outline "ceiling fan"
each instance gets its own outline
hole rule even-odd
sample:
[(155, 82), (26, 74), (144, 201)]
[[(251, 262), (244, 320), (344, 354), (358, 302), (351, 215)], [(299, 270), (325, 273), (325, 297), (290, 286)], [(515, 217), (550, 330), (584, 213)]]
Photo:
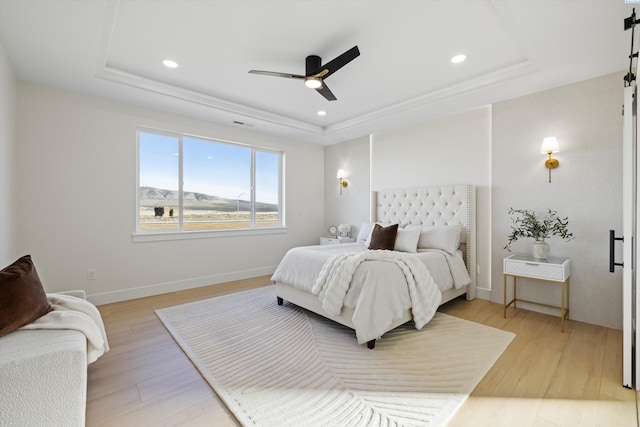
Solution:
[(304, 80), (306, 86), (314, 89), (330, 101), (338, 100), (324, 82), (325, 79), (360, 55), (359, 48), (355, 46), (322, 66), (322, 62), (320, 57), (315, 55), (306, 56), (306, 62), (305, 75), (292, 74), (276, 72), (255, 70), (250, 70), (249, 73), (302, 80)]

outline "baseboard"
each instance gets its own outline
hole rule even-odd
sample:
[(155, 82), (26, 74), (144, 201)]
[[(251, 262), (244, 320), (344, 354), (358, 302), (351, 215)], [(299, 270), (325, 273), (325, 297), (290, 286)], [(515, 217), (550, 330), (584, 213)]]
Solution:
[(96, 305), (101, 305), (124, 301), (167, 293), (179, 291), (233, 281), (274, 274), (276, 266), (240, 271), (176, 281), (160, 283), (115, 291), (87, 295), (87, 300)]
[(485, 300), (491, 301), (491, 289), (481, 288), (476, 287), (476, 297)]
[[(261, 268), (201, 277), (177, 281), (160, 283), (115, 291), (87, 295), (87, 299), (95, 305), (101, 305), (168, 293), (233, 281), (274, 274), (276, 266)], [(476, 297), (482, 299), (491, 301), (491, 290), (483, 288), (476, 288)]]

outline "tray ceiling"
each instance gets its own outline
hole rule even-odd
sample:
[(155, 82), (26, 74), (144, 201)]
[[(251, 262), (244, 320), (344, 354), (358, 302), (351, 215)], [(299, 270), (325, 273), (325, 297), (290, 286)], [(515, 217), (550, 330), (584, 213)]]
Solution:
[[(238, 126), (308, 142), (329, 144), (367, 135), (622, 70), (628, 67), (630, 32), (623, 32), (623, 19), (631, 14), (632, 6), (621, 1), (480, 1), (271, 1), (124, 1), (95, 0), (91, 1), (32, 0), (28, 1), (0, 1), (0, 38), (19, 79), (44, 84), (221, 123)], [(357, 44), (362, 55), (325, 80), (338, 101), (329, 102), (301, 81), (249, 74), (250, 68), (304, 75), (305, 56), (314, 54), (327, 62)], [(167, 57), (180, 64), (173, 70), (161, 65)], [(462, 52), (468, 59), (455, 65), (449, 59)]]

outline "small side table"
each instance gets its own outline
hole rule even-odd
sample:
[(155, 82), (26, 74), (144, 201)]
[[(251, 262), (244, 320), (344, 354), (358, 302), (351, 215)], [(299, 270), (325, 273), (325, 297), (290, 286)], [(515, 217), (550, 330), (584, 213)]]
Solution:
[[(522, 255), (512, 255), (504, 259), (503, 263), (504, 285), (504, 318), (506, 318), (507, 309), (512, 303), (515, 310), (517, 302), (523, 302), (558, 309), (560, 310), (561, 324), (561, 331), (564, 332), (565, 319), (569, 319), (570, 291), (570, 260), (566, 258), (562, 258), (550, 257), (546, 260), (537, 259), (530, 256)], [(517, 298), (517, 277), (522, 277), (559, 283), (561, 286), (561, 306), (556, 306), (530, 301)], [(513, 299), (507, 303), (507, 276), (513, 277)], [(565, 287), (566, 289), (566, 301), (565, 298)]]
[(320, 244), (322, 245), (335, 244), (348, 243), (352, 243), (356, 242), (356, 238), (350, 237), (321, 237), (320, 240)]

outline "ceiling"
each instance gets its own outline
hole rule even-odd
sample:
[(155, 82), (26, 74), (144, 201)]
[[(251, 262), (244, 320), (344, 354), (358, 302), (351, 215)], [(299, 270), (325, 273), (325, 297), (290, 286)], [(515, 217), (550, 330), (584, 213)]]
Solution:
[[(19, 79), (125, 102), (312, 143), (331, 144), (424, 121), (508, 99), (626, 69), (629, 65), (630, 31), (623, 31), (623, 19), (631, 15), (633, 5), (617, 0), (452, 0), (389, 0), (296, 0), (292, 1), (252, 0), (0, 0), (0, 40)], [(304, 74), (306, 55), (320, 55), (324, 64), (357, 44), (361, 55), (325, 80), (338, 100), (329, 102), (301, 81), (247, 73), (252, 69)], [(180, 66), (172, 70), (161, 65), (166, 57), (175, 60)], [(464, 63), (451, 64), (450, 57), (462, 53), (468, 57)], [(318, 116), (319, 109), (328, 114)]]

